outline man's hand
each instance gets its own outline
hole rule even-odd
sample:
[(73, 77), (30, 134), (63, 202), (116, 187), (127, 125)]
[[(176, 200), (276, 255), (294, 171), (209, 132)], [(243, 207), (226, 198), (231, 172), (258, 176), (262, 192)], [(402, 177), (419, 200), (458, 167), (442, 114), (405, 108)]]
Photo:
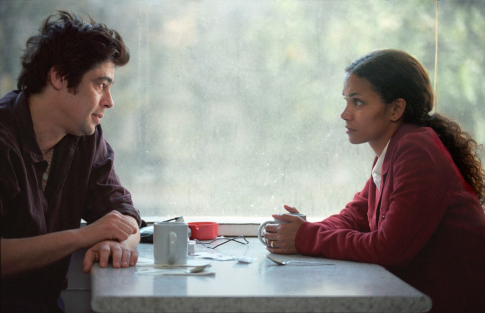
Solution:
[(125, 241), (132, 235), (137, 233), (138, 229), (135, 219), (130, 216), (124, 215), (117, 211), (112, 211), (95, 222), (79, 230), (83, 233), (82, 237), (85, 241), (84, 247), (88, 248), (104, 240), (111, 240), (121, 242)]
[(112, 259), (112, 263), (114, 268), (126, 268), (130, 266), (135, 266), (138, 259), (138, 250), (130, 249), (126, 247), (121, 243), (115, 241), (107, 240), (96, 244), (87, 251), (83, 262), (84, 270), (83, 268), (84, 273), (88, 273), (92, 267), (95, 262), (99, 262), (101, 267), (108, 267), (110, 256)]
[(140, 236), (136, 219), (130, 216), (122, 214), (116, 211), (112, 211), (97, 221), (83, 228), (50, 233), (43, 235), (26, 238), (10, 239), (1, 239), (1, 278), (17, 275), (42, 268), (59, 260), (82, 248), (90, 248), (86, 254), (84, 263), (85, 271), (89, 271), (92, 266), (93, 262), (100, 261), (102, 266), (107, 266), (109, 257), (113, 258), (113, 266), (118, 268), (136, 264), (138, 257), (138, 253), (135, 249), (139, 242)]
[(97, 221), (82, 229), (89, 230), (90, 235), (99, 234), (94, 237), (99, 236), (97, 241), (91, 243), (92, 247), (86, 252), (83, 264), (85, 273), (89, 272), (95, 262), (99, 262), (101, 267), (107, 267), (111, 256), (113, 268), (125, 268), (131, 266), (135, 266), (138, 259), (138, 251), (135, 249), (139, 242), (140, 238), (137, 221), (132, 217), (127, 215), (123, 215), (116, 211), (112, 211)]

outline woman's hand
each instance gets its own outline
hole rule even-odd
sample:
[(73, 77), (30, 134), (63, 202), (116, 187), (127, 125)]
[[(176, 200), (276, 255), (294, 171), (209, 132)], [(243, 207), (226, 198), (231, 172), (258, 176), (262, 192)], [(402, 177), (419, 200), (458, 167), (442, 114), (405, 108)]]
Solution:
[(289, 205), (284, 205), (284, 208), (290, 213), (299, 213), (299, 212), (296, 208), (288, 206)]
[[(297, 252), (295, 244), (296, 235), (300, 227), (305, 221), (299, 217), (286, 214), (274, 214), (273, 217), (279, 220), (285, 221), (289, 223), (271, 224), (266, 225), (266, 231), (264, 236), (268, 244), (267, 250), (272, 253), (277, 254), (296, 254)], [(286, 205), (284, 207), (289, 213), (299, 213), (297, 209)]]

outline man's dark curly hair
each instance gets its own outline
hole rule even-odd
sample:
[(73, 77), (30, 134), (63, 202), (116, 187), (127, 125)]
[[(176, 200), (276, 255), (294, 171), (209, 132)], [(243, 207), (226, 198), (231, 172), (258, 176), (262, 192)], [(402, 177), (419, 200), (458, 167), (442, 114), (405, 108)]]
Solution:
[(403, 119), (405, 123), (431, 127), (436, 133), (453, 158), (454, 162), (467, 182), (474, 190), (483, 207), (485, 203), (485, 187), (484, 182), (485, 174), (481, 161), (482, 146), (478, 144), (468, 133), (463, 131), (457, 123), (437, 113), (429, 115), (433, 107), (433, 93), (428, 73), (419, 61), (409, 54), (403, 51), (390, 49), (372, 52), (356, 60), (345, 69), (347, 73), (356, 75), (369, 81), (374, 89), (381, 97), (384, 103), (390, 103), (399, 98), (403, 98), (406, 102), (406, 106)]
[(75, 92), (85, 73), (108, 61), (113, 62), (115, 66), (123, 66), (127, 64), (130, 58), (130, 54), (119, 33), (103, 24), (95, 22), (92, 18), (88, 24), (77, 16), (64, 11), (58, 11), (58, 14), (50, 15), (44, 22), (38, 33), (27, 40), (26, 47), (21, 58), (22, 70), (19, 76), (17, 87), (27, 95), (40, 93), (46, 85), (50, 69), (54, 66), (61, 76), (67, 80), (69, 89)]

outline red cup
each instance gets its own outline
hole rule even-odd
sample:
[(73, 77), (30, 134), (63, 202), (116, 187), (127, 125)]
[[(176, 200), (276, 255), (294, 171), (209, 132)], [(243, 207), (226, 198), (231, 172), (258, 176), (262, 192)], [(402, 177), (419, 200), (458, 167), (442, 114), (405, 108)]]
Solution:
[(188, 226), (191, 230), (191, 235), (190, 239), (193, 240), (193, 239), (202, 240), (211, 240), (217, 238), (218, 234), (218, 224), (215, 222), (190, 222), (192, 223), (188, 223)]

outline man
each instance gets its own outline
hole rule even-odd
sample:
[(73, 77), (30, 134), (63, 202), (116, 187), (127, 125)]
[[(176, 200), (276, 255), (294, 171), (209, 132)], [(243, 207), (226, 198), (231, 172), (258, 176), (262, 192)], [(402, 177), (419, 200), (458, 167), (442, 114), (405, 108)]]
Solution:
[[(1, 220), (1, 312), (63, 312), (63, 305), (60, 293), (64, 286), (71, 255), (75, 250), (88, 247), (84, 260), (84, 272), (89, 272), (94, 262), (100, 262), (100, 267), (106, 267), (110, 259), (114, 268), (135, 266), (138, 256), (136, 249), (139, 240), (140, 215), (133, 206), (130, 194), (121, 184), (113, 168), (113, 151), (103, 136), (100, 122), (106, 110), (112, 107), (111, 88), (114, 81), (115, 67), (125, 65), (129, 60), (129, 52), (117, 32), (93, 21), (86, 23), (76, 16), (60, 11), (57, 18), (53, 15), (46, 19), (39, 34), (29, 39), (22, 60), (22, 70), (18, 82), (18, 90), (10, 92), (0, 99), (0, 198)], [(88, 222), (88, 226), (79, 229), (81, 218)]]

